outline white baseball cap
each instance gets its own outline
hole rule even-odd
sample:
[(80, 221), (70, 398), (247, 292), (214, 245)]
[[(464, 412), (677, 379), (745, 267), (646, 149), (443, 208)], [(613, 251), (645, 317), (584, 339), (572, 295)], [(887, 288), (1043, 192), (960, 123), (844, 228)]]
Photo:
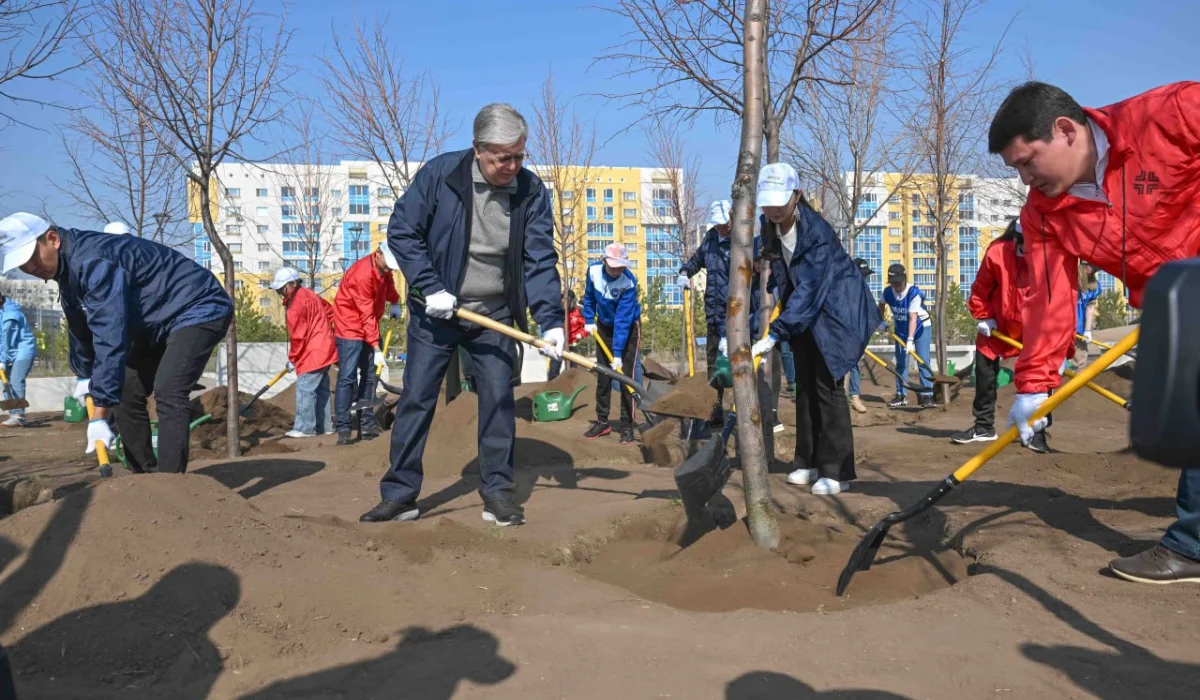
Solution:
[(794, 167), (785, 163), (772, 163), (763, 167), (760, 172), (757, 188), (757, 206), (762, 207), (777, 207), (787, 205), (796, 190), (800, 189), (799, 176)]
[(389, 269), (397, 271), (401, 269), (398, 262), (387, 243), (386, 239), (381, 241), (378, 249), (383, 253), (387, 265)]
[(6, 273), (23, 265), (30, 261), (34, 254), (37, 238), (52, 227), (47, 221), (29, 213), (19, 212), (0, 220), (0, 273)]
[(730, 221), (730, 214), (732, 207), (732, 202), (729, 200), (718, 200), (711, 203), (709, 217), (707, 223), (708, 226), (714, 226), (728, 224)]
[(604, 252), (604, 257), (605, 261), (609, 266), (619, 268), (626, 268), (630, 266), (630, 261), (624, 245), (616, 242), (606, 245)]
[(105, 225), (103, 229), (103, 233), (114, 234), (128, 234), (131, 232), (128, 226), (124, 222), (118, 221), (114, 221)]
[(280, 267), (274, 274), (274, 278), (271, 285), (273, 290), (280, 290), (289, 282), (299, 281), (300, 277), (298, 271), (290, 267)]

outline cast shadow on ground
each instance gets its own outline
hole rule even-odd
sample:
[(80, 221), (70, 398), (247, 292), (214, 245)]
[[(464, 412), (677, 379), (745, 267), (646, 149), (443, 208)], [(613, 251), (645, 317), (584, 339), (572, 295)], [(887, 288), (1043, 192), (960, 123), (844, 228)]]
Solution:
[(410, 697), (425, 700), (450, 700), (463, 680), (479, 685), (494, 686), (510, 678), (518, 668), (499, 654), (499, 640), (492, 634), (475, 626), (463, 624), (436, 632), (419, 626), (404, 630), (394, 649), (376, 658), (314, 673), (304, 677), (278, 682), (254, 693), (242, 696), (240, 700), (258, 700), (327, 697)]
[(819, 691), (800, 680), (782, 673), (763, 671), (745, 673), (726, 685), (726, 700), (913, 700), (908, 697), (885, 691), (861, 689), (854, 689)]
[(250, 499), (278, 486), (313, 475), (325, 468), (324, 462), (278, 458), (274, 459), (261, 459), (212, 464), (194, 471), (194, 473), (213, 478), (226, 487), (239, 493), (243, 498)]
[(142, 595), (126, 602), (105, 603), (70, 612), (23, 637), (10, 651), (19, 686), (47, 684), (67, 693), (66, 685), (90, 696), (112, 693), (114, 697), (169, 697), (175, 700), (205, 699), (225, 666), (208, 632), (239, 603), (241, 592), (238, 575), (223, 566), (191, 562), (174, 568)]
[(1022, 653), (1031, 660), (1061, 671), (1079, 688), (1102, 700), (1124, 700), (1128, 698), (1153, 698), (1157, 700), (1189, 700), (1197, 697), (1196, 679), (1200, 677), (1200, 664), (1171, 661), (1161, 658), (1145, 648), (1121, 638), (1092, 621), (1077, 610), (1020, 574), (1005, 569), (984, 564), (977, 567), (976, 575), (992, 574), (1020, 590), (1065, 624), (1112, 650), (1107, 651), (1063, 645), (1049, 646), (1027, 643), (1021, 646)]
[(895, 431), (900, 433), (935, 439), (948, 440), (960, 431), (948, 429), (941, 429), (922, 426), (918, 424), (906, 424), (897, 428)]
[[(629, 477), (630, 471), (600, 467), (578, 469), (574, 468), (574, 457), (563, 449), (541, 440), (517, 437), (515, 441), (515, 463), (516, 481), (513, 499), (520, 504), (527, 502), (540, 479), (554, 482), (553, 486), (542, 484), (544, 488), (576, 489), (632, 496), (639, 498), (657, 498), (666, 499), (676, 495), (676, 491), (648, 491), (638, 492), (581, 485), (581, 481), (592, 479), (607, 481), (616, 481)], [(478, 457), (464, 467), (459, 480), (446, 488), (422, 498), (418, 504), (422, 513), (430, 513), (461, 497), (468, 495), (479, 488), (480, 480)]]

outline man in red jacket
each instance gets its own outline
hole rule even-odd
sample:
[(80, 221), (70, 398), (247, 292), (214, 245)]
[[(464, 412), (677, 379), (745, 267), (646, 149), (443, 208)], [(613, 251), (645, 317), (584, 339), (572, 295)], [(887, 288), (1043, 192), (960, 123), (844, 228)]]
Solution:
[(280, 296), (286, 311), (286, 324), (289, 337), (289, 369), (296, 373), (296, 413), (294, 427), (284, 436), (292, 438), (310, 437), (331, 431), (329, 369), (337, 359), (333, 327), (333, 310), (331, 305), (312, 291), (302, 286), (298, 271), (288, 266), (276, 270), (272, 286)]
[[(387, 305), (391, 304), (390, 316), (399, 317), (399, 298), (391, 271), (399, 270), (399, 266), (385, 242), (379, 248), (355, 263), (345, 272), (334, 300), (334, 319), (339, 371), (335, 396), (336, 421), (340, 446), (352, 443), (351, 432), (350, 403), (368, 399), (374, 395), (375, 368), (384, 363), (379, 324)], [(380, 435), (372, 411), (359, 411), (359, 435), (361, 439), (372, 439)]]
[[(1033, 413), (1060, 382), (1058, 370), (1066, 358), (1076, 326), (1077, 268), (1080, 257), (1124, 281), (1133, 306), (1140, 308), (1143, 286), (1164, 262), (1200, 255), (1200, 82), (1183, 82), (1166, 85), (1101, 109), (1084, 109), (1062, 89), (1033, 81), (1013, 90), (998, 109), (989, 131), (989, 152), (1000, 154), (1031, 189), (1021, 216), (1030, 280), (1021, 308), (1025, 346), (1016, 365), (1017, 399), (1009, 416), (1027, 443), (1038, 426), (1028, 425)], [(1177, 500), (1178, 520), (1170, 526), (1160, 544), (1140, 554), (1115, 560), (1109, 565), (1115, 574), (1129, 580), (1154, 583), (1200, 581), (1200, 468), (1181, 470)]]

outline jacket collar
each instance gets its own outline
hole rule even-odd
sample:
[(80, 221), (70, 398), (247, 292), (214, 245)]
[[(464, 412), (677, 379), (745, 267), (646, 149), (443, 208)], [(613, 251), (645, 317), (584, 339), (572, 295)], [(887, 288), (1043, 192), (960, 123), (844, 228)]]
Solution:
[[(461, 152), (461, 159), (446, 177), (445, 181), (464, 201), (473, 195), (473, 174), (475, 158), (473, 149), (467, 149)], [(516, 179), (516, 191), (512, 196), (512, 205), (514, 209), (529, 194), (532, 188), (532, 173), (523, 167), (518, 173)]]
[[(1108, 141), (1108, 159), (1104, 174), (1104, 182), (1116, 184), (1120, 181), (1117, 174), (1133, 154), (1134, 150), (1125, 133), (1117, 129), (1107, 108), (1083, 108), (1090, 122), (1089, 126), (1093, 126), (1103, 132)], [(1049, 198), (1032, 188), (1028, 196), (1028, 203), (1037, 211), (1045, 213), (1060, 211), (1080, 203), (1089, 201), (1066, 192), (1054, 198)]]
[(60, 288), (64, 287), (68, 280), (67, 263), (69, 250), (73, 233), (63, 229), (56, 229), (60, 239), (60, 245), (58, 251), (58, 266), (53, 280), (58, 283)]

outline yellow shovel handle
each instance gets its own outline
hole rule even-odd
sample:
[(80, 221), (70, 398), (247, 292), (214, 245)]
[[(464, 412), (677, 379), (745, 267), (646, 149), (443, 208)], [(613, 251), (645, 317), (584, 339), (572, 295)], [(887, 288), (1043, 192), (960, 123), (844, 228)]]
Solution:
[[(906, 347), (908, 344), (893, 332), (889, 332), (889, 335), (899, 344)], [(907, 352), (916, 360), (919, 365), (926, 366), (926, 363), (917, 355), (915, 351)]]
[[(1093, 391), (1115, 403), (1123, 408), (1129, 409), (1129, 402), (1110, 391), (1090, 381), (1085, 385)], [(1019, 350), (1023, 350), (1023, 345), (1019, 342), (997, 331), (993, 330), (990, 335), (997, 338), (1003, 342)], [(1072, 378), (1076, 377), (1077, 373), (1071, 370), (1064, 370), (1065, 376)]]
[[(95, 443), (95, 449), (100, 467), (106, 466), (110, 464), (109, 458), (104, 441), (97, 440)], [(88, 395), (84, 398), (90, 422), (94, 417), (95, 408), (92, 396)]]
[[(593, 337), (607, 358), (611, 366), (614, 362), (614, 357), (597, 330)], [(623, 387), (628, 390), (631, 395), (635, 393), (632, 387), (622, 384)], [(623, 372), (623, 368), (612, 367), (615, 371)]]

